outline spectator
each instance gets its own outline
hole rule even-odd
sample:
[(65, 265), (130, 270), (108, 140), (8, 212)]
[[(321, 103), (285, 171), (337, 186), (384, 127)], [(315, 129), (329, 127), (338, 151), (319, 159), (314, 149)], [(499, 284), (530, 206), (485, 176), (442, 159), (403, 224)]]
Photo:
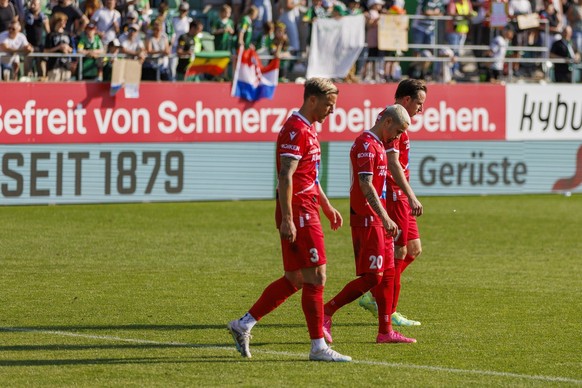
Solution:
[(500, 82), (500, 79), (503, 74), (505, 65), (505, 59), (508, 47), (512, 40), (514, 35), (513, 25), (509, 24), (505, 26), (500, 35), (496, 36), (491, 43), (489, 52), (489, 56), (495, 60), (491, 64), (486, 80), (490, 82), (496, 83)]
[(215, 20), (214, 24), (211, 27), (211, 31), (215, 38), (215, 46), (216, 50), (227, 51), (231, 52), (233, 41), (235, 34), (235, 26), (234, 21), (230, 18), (231, 14), (231, 7), (225, 4), (219, 9), (219, 18)]
[(121, 14), (115, 8), (116, 0), (104, 0), (105, 5), (94, 13), (91, 20), (97, 25), (97, 32), (103, 42), (104, 46), (108, 46), (110, 42), (117, 38), (117, 36), (120, 32), (121, 20)]
[[(444, 13), (444, 4), (443, 0), (419, 0), (416, 15), (420, 17), (413, 20), (412, 25), (412, 42), (417, 45), (421, 44), (434, 46), (436, 43), (435, 35), (436, 21), (430, 18), (434, 16), (442, 16)], [(416, 48), (417, 53), (419, 53), (424, 49), (430, 48), (428, 47), (424, 47), (422, 48)]]
[(34, 50), (31, 44), (27, 40), (26, 36), (21, 31), (21, 25), (19, 20), (16, 16), (9, 25), (8, 30), (0, 33), (0, 53), (8, 54), (0, 57), (0, 61), (2, 70), (2, 76), (7, 82), (9, 78), (5, 75), (12, 73), (12, 80), (16, 81), (19, 77), (20, 63), (20, 54), (26, 54), (30, 53)]
[(147, 38), (146, 43), (146, 50), (148, 57), (144, 63), (142, 77), (143, 80), (161, 80), (166, 81), (170, 80), (169, 61), (168, 57), (171, 51), (170, 44), (168, 38), (163, 31), (163, 24), (157, 20), (152, 25), (152, 35)]
[(111, 80), (113, 65), (119, 54), (120, 54), (121, 44), (117, 38), (116, 38), (110, 42), (107, 47), (107, 55), (103, 59), (103, 78), (106, 82)]
[(279, 19), (282, 22), (286, 25), (287, 33), (289, 38), (290, 52), (295, 56), (301, 49), (299, 37), (299, 28), (298, 24), (300, 19), (300, 14), (299, 9), (302, 0), (281, 0), (281, 13)]
[(576, 51), (580, 53), (582, 52), (582, 0), (573, 0), (566, 14), (567, 18), (567, 23), (572, 27), (573, 33), (573, 40)]
[(7, 31), (10, 24), (12, 20), (16, 17), (18, 17), (18, 13), (16, 7), (8, 0), (0, 0), (0, 32)]
[(364, 12), (361, 7), (360, 0), (349, 0), (348, 3), (347, 15), (360, 15)]
[[(69, 54), (73, 52), (73, 42), (71, 37), (65, 29), (67, 22), (67, 16), (63, 13), (58, 12), (51, 15), (50, 24), (51, 33), (48, 34), (45, 41), (44, 53), (65, 54)], [(74, 65), (70, 57), (62, 56), (57, 57), (49, 57), (47, 63), (47, 75), (49, 81), (68, 81), (71, 77), (74, 69)]]
[(176, 39), (176, 36), (172, 20), (169, 16), (170, 16), (170, 11), (166, 2), (161, 2), (158, 8), (158, 15), (156, 19), (158, 19), (162, 21), (164, 27), (164, 31), (168, 38), (171, 43), (174, 39)]
[(545, 32), (545, 24), (541, 22), (538, 30), (539, 36), (537, 43), (537, 46), (546, 47), (550, 49), (553, 43), (557, 40), (561, 39), (561, 34), (564, 25), (563, 22), (562, 14), (556, 10), (552, 0), (544, 0), (545, 8), (539, 12), (540, 20), (546, 20), (549, 26), (549, 37)]
[(132, 59), (136, 59), (143, 63), (147, 55), (143, 41), (139, 30), (140, 27), (137, 23), (130, 26), (129, 27), (127, 32), (120, 35), (119, 39), (121, 44), (121, 53), (125, 54), (128, 58)]
[(101, 0), (87, 0), (81, 4), (80, 8), (84, 15), (90, 20), (95, 12), (103, 6)]
[(311, 41), (311, 37), (313, 24), (317, 19), (321, 19), (328, 18), (331, 14), (327, 11), (329, 7), (324, 7), (324, 1), (330, 3), (325, 5), (331, 5), (331, 0), (313, 0), (311, 8), (309, 7), (303, 18), (303, 22), (307, 24), (307, 45), (309, 48)]
[[(286, 33), (286, 25), (281, 22), (276, 22), (274, 30), (274, 37), (270, 45), (270, 54), (276, 57), (283, 58), (287, 58), (291, 56), (289, 49), (289, 41), (288, 37)], [(279, 82), (289, 82), (288, 76), (293, 64), (290, 60), (281, 60), (280, 67)]]
[(263, 26), (261, 38), (257, 43), (256, 47), (257, 53), (262, 54), (271, 54), (271, 49), (273, 42), (275, 38), (275, 23), (271, 22), (266, 22)]
[(138, 11), (132, 10), (128, 11), (122, 19), (123, 21), (121, 27), (120, 34), (125, 33), (128, 31), (129, 27), (130, 26), (134, 24), (138, 24), (140, 28), (139, 31), (143, 31), (144, 27), (139, 20), (139, 16), (137, 12)]
[(387, 54), (383, 51), (380, 51), (378, 47), (378, 26), (381, 14), (384, 13), (383, 7), (386, 3), (382, 0), (368, 0), (367, 6), (368, 10), (365, 14), (366, 22), (366, 40), (368, 51), (368, 58), (363, 69), (362, 78), (367, 82), (376, 82), (380, 81), (380, 76), (385, 74), (384, 70), (380, 70), (384, 65), (383, 57)]
[(571, 26), (566, 26), (562, 32), (561, 39), (554, 42), (549, 53), (551, 58), (558, 58), (565, 59), (567, 63), (554, 63), (554, 74), (555, 82), (562, 83), (568, 83), (572, 82), (572, 63), (576, 62), (580, 62), (580, 53), (575, 52), (572, 43), (572, 30)]
[(271, 0), (247, 0), (247, 4), (255, 6), (257, 8), (258, 12), (257, 18), (253, 20), (253, 33), (252, 38), (253, 42), (259, 42), (263, 26), (267, 22), (273, 22), (273, 14)]
[(252, 41), (253, 33), (253, 21), (257, 18), (258, 14), (258, 9), (254, 6), (250, 6), (245, 12), (243, 16), (239, 25), (238, 32), (238, 37), (237, 42), (239, 47), (244, 45), (244, 48), (254, 47), (253, 40)]
[(146, 27), (150, 24), (152, 12), (150, 5), (150, 0), (136, 0), (134, 6), (134, 10), (139, 14), (138, 22), (144, 27)]
[(189, 4), (186, 2), (182, 2), (178, 8), (179, 10), (179, 14), (173, 17), (172, 21), (174, 33), (173, 39), (170, 41), (171, 45), (171, 51), (172, 55), (170, 59), (170, 64), (171, 78), (175, 80), (176, 74), (176, 67), (178, 62), (177, 53), (178, 38), (189, 31), (190, 23), (192, 22), (192, 18), (188, 14), (189, 8)]
[(103, 81), (102, 60), (102, 56), (105, 52), (103, 44), (100, 37), (96, 32), (96, 25), (92, 22), (86, 25), (85, 32), (80, 37), (77, 46), (77, 52), (84, 55), (81, 72), (83, 80), (92, 80), (96, 79), (100, 81)]
[[(469, 0), (451, 0), (448, 5), (447, 12), (449, 16), (453, 17), (453, 21), (447, 21), (447, 43), (452, 46), (453, 51), (456, 57), (460, 57), (470, 28), (470, 19), (476, 15)], [(456, 79), (461, 79), (465, 75), (461, 72), (460, 63), (455, 61), (453, 68), (453, 77)]]
[(185, 77), (186, 70), (191, 60), (195, 55), (195, 53), (199, 52), (203, 49), (199, 35), (203, 30), (203, 25), (201, 21), (197, 20), (193, 20), (190, 25), (189, 32), (179, 37), (177, 51), (179, 58), (176, 73), (176, 80), (183, 81)]
[(73, 38), (79, 35), (84, 29), (89, 20), (78, 7), (73, 4), (71, 0), (58, 0), (58, 4), (51, 9), (51, 14), (58, 13), (62, 13), (67, 15), (67, 24), (65, 27), (65, 31)]
[[(32, 45), (35, 52), (43, 52), (44, 48), (44, 37), (50, 33), (50, 28), (48, 18), (41, 10), (40, 0), (31, 0), (28, 8), (25, 14), (25, 34), (30, 44)], [(36, 72), (43, 80), (46, 76), (46, 63), (42, 58), (29, 56), (25, 60), (25, 72), (28, 76), (31, 72)]]

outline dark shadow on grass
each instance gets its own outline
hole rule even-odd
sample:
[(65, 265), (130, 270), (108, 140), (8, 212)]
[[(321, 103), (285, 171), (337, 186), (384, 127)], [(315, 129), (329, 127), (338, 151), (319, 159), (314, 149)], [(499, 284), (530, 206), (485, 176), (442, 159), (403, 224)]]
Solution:
[(157, 357), (147, 358), (106, 358), (84, 359), (55, 359), (41, 360), (37, 359), (25, 360), (0, 360), (0, 367), (20, 367), (24, 366), (31, 367), (79, 365), (110, 365), (133, 364), (177, 364), (198, 363), (203, 362), (214, 363), (218, 362), (231, 363), (235, 359), (231, 356), (210, 356), (212, 357), (190, 358), (161, 358)]

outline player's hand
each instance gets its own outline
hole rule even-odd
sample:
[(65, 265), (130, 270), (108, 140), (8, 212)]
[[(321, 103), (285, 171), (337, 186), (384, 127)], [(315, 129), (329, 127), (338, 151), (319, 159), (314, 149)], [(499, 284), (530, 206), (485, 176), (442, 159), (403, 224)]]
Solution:
[(419, 200), (415, 197), (411, 197), (410, 199), (409, 197), (409, 202), (411, 210), (412, 215), (417, 217), (422, 215), (423, 213), (423, 206)]
[(343, 224), (343, 219), (340, 212), (336, 209), (334, 207), (330, 206), (329, 208), (325, 209), (323, 209), (326, 216), (330, 222), (330, 225), (331, 229), (335, 231), (339, 229)]
[(295, 242), (296, 238), (297, 231), (295, 226), (292, 220), (289, 220), (283, 219), (279, 228), (280, 234), (281, 239), (290, 241), (291, 243)]
[(398, 231), (398, 227), (394, 221), (392, 219), (388, 218), (388, 219), (383, 220), (383, 225), (388, 235), (394, 237), (397, 235)]

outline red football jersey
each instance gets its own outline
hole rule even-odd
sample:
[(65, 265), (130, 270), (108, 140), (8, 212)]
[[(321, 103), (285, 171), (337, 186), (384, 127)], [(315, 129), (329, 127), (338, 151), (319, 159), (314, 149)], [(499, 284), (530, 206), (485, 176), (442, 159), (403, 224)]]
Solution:
[(368, 226), (369, 222), (381, 225), (381, 221), (364, 196), (360, 187), (358, 175), (363, 174), (367, 174), (372, 175), (372, 183), (383, 205), (385, 206), (387, 165), (386, 151), (380, 139), (370, 131), (366, 131), (357, 137), (350, 151), (351, 173), (350, 202), (351, 226)]
[[(318, 176), (321, 157), (321, 151), (315, 128), (301, 115), (295, 111), (288, 119), (281, 130), (278, 136), (276, 148), (276, 152), (277, 174), (280, 170), (280, 157), (284, 156), (296, 159), (299, 163), (297, 168), (293, 175), (293, 191), (292, 204), (294, 209), (303, 209), (309, 213), (316, 213), (318, 217), (319, 207), (319, 185)], [(294, 217), (298, 216), (294, 210)], [(308, 217), (307, 222), (311, 219)]]
[[(409, 161), (410, 143), (408, 134), (407, 130), (401, 134), (399, 138), (392, 141), (384, 145), (387, 153), (392, 152), (398, 153), (398, 159), (408, 182), (410, 179)], [(400, 190), (394, 179), (388, 170), (387, 179), (387, 185), (391, 188), (393, 192)]]

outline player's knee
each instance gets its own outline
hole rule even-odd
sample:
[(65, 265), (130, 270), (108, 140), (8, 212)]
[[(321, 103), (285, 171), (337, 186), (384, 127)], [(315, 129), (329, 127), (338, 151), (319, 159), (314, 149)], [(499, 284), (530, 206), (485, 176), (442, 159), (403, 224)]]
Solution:
[(370, 289), (374, 287), (380, 283), (382, 279), (383, 275), (382, 274), (374, 273), (367, 273), (362, 276), (367, 288)]
[(395, 247), (394, 256), (395, 259), (398, 260), (403, 260), (406, 256), (408, 252), (408, 250), (406, 246), (402, 246), (404, 247)]

